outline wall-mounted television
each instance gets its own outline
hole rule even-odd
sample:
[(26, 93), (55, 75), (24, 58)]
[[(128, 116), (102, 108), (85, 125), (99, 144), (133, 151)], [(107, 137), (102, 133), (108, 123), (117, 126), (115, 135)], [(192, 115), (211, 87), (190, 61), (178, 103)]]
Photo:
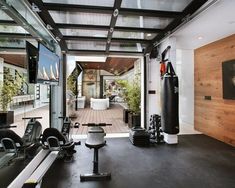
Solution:
[(37, 83), (54, 85), (58, 85), (59, 81), (59, 70), (60, 60), (59, 56), (54, 53), (46, 47), (43, 44), (39, 43), (38, 48), (39, 53), (38, 58), (38, 70), (37, 79)]
[(37, 81), (38, 59), (38, 49), (33, 45), (27, 41), (26, 42), (26, 50), (27, 62), (28, 78), (28, 83), (36, 83)]
[(223, 88), (223, 98), (226, 99), (230, 99), (235, 100), (235, 60), (231, 60), (222, 63), (222, 70)]

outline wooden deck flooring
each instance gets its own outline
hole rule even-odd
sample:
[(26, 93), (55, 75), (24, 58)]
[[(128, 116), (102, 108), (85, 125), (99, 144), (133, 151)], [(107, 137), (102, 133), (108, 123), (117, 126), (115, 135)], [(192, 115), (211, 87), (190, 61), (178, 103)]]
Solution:
[(118, 104), (111, 104), (110, 108), (106, 110), (95, 110), (88, 108), (82, 109), (78, 109), (78, 111), (76, 111), (77, 116), (78, 116), (76, 120), (73, 121), (75, 122), (79, 122), (81, 126), (80, 127), (79, 129), (73, 131), (73, 134), (87, 134), (87, 130), (88, 130), (87, 126), (82, 126), (82, 124), (93, 123), (109, 123), (113, 125), (111, 126), (104, 127), (106, 133), (125, 133), (129, 132), (129, 129), (127, 125), (123, 121), (123, 107), (122, 107)]
[[(106, 110), (93, 110), (89, 108), (81, 109), (80, 108), (77, 112), (76, 110), (77, 119), (73, 120), (73, 122), (79, 122), (81, 125), (87, 123), (109, 123), (113, 125), (111, 126), (104, 127), (106, 133), (125, 133), (129, 132), (129, 129), (127, 125), (123, 121), (123, 107), (118, 104), (111, 104), (110, 108)], [(23, 117), (42, 116), (44, 118), (37, 120), (42, 123), (43, 130), (48, 127), (49, 127), (49, 106), (45, 106), (37, 109), (32, 109), (32, 111), (23, 113), (24, 114), (17, 115), (15, 116), (15, 120), (14, 125), (17, 125), (17, 128), (13, 128), (12, 130), (16, 132), (18, 135), (23, 136), (26, 126), (28, 121), (22, 120), (22, 116)], [(72, 129), (71, 135), (72, 134), (79, 135), (83, 135), (87, 134), (87, 132), (88, 128), (84, 126), (80, 126), (80, 128), (78, 129)]]

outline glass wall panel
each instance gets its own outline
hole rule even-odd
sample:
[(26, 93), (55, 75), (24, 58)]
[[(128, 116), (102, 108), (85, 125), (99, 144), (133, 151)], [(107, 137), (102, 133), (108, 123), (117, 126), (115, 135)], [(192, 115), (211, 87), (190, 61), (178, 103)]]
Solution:
[(77, 29), (60, 29), (61, 33), (64, 35), (80, 36), (84, 36), (99, 37), (107, 37), (108, 31), (98, 30)]
[[(11, 3), (16, 8), (8, 7), (7, 11), (15, 11), (8, 14), (15, 18), (14, 16), (22, 14), (23, 18), (19, 16), (23, 21), (24, 19), (30, 22), (30, 23), (23, 25), (28, 27), (12, 26), (7, 26), (2, 23), (0, 26), (0, 33), (21, 34), (23, 38), (6, 37), (7, 34), (1, 35), (0, 42), (0, 121), (0, 129), (4, 129), (7, 133), (12, 131), (23, 140), (23, 144), (27, 142), (27, 145), (35, 143), (37, 142), (41, 132), (36, 130), (38, 133), (36, 137), (31, 141), (27, 140), (26, 134), (31, 134), (29, 130), (35, 131), (36, 123), (28, 124), (30, 120), (25, 118), (39, 117), (40, 115), (42, 118), (36, 120), (42, 125), (42, 131), (50, 126), (50, 121), (49, 117), (50, 112), (49, 108), (50, 104), (49, 95), (50, 97), (50, 87), (47, 85), (42, 85), (29, 83), (28, 78), (29, 77), (26, 50), (26, 40), (24, 36), (30, 34), (24, 30), (27, 30), (31, 24), (37, 31), (42, 30), (41, 26), (36, 23), (37, 19), (30, 18), (28, 10), (24, 9), (24, 7), (16, 4), (24, 2), (22, 1), (7, 1), (7, 3)], [(37, 153), (38, 146), (27, 150), (23, 147), (15, 150), (17, 153), (9, 163), (4, 164), (0, 164), (0, 175), (1, 183), (0, 187), (7, 187), (19, 173)], [(0, 143), (0, 160), (6, 153), (6, 152)], [(36, 39), (26, 39), (37, 48), (38, 44)], [(13, 20), (0, 11), (1, 19)], [(21, 48), (21, 50), (15, 49), (17, 48)]]
[(138, 52), (142, 52), (142, 51), (145, 46), (145, 45), (138, 43), (134, 44), (136, 43), (125, 43), (111, 42), (110, 51), (123, 51)]
[(192, 0), (147, 0), (149, 1), (143, 0), (122, 0), (122, 4), (121, 7), (123, 8), (127, 8), (144, 9), (158, 10), (167, 11), (183, 11), (184, 9)]
[(127, 38), (140, 39), (144, 39), (151, 40), (158, 34), (154, 33), (147, 33), (139, 32), (141, 33), (135, 32), (128, 32), (114, 31), (113, 36), (113, 38)]
[(58, 1), (52, 0), (43, 0), (43, 2), (48, 3), (55, 3), (70, 4), (85, 5), (98, 6), (103, 5), (101, 6), (113, 7), (114, 3), (114, 0), (56, 0)]
[[(50, 48), (53, 50), (55, 49), (55, 45), (54, 45), (56, 42), (54, 38), (53, 39), (51, 33), (47, 30), (45, 26), (41, 21), (35, 14), (28, 5), (25, 1), (14, 1), (10, 0), (8, 1), (3, 1), (2, 3), (10, 13), (9, 16), (10, 16), (15, 19), (17, 19), (17, 23), (21, 24), (27, 31), (31, 32), (31, 34), (35, 37), (40, 38), (40, 40), (44, 40), (45, 44)], [(50, 42), (53, 41), (54, 41), (54, 43)]]
[(85, 49), (90, 50), (105, 50), (106, 44), (106, 42), (101, 42), (85, 41), (67, 41), (68, 49), (87, 50)]
[(171, 18), (160, 18), (152, 17), (134, 16), (129, 16), (119, 15), (117, 21), (116, 26), (136, 27), (147, 28), (157, 28), (162, 29), (166, 27), (173, 19)]
[[(2, 89), (8, 90), (15, 93), (11, 94), (13, 95), (8, 95), (1, 90), (1, 97), (6, 97), (4, 98), (9, 99), (9, 103), (7, 109), (14, 112), (14, 118), (12, 124), (17, 126), (16, 128), (12, 128), (12, 130), (22, 137), (28, 122), (28, 120), (21, 119), (27, 117), (39, 116), (43, 117), (39, 121), (42, 125), (43, 130), (49, 126), (49, 99), (50, 87), (47, 85), (32, 84), (28, 82), (28, 74), (26, 62), (26, 54), (19, 54), (12, 52), (7, 52), (7, 48), (5, 51), (0, 54), (1, 59), (3, 63), (3, 72)], [(26, 42), (22, 40), (22, 44)], [(4, 107), (1, 105), (2, 109)]]
[(96, 25), (109, 25), (110, 23), (111, 18), (111, 14), (107, 14), (89, 13), (69, 12), (51, 11), (50, 11), (49, 12), (53, 18), (56, 23), (74, 23), (79, 24)]
[[(14, 48), (12, 49), (18, 48), (22, 49), (23, 48), (24, 50), (25, 46), (25, 41), (24, 39), (10, 38), (3, 38), (1, 39), (0, 37), (1, 42), (0, 40), (0, 46), (4, 51), (4, 47), (9, 48)], [(28, 41), (36, 46), (37, 46), (37, 41), (33, 39), (28, 39)]]
[(0, 16), (1, 20), (11, 20), (13, 19), (9, 17), (4, 11), (0, 10)]
[(0, 25), (0, 33), (19, 33), (23, 34), (21, 33), (27, 34), (28, 33), (25, 29), (20, 26), (14, 26)]
[(0, 43), (0, 47), (3, 47), (1, 48), (5, 47), (10, 48), (10, 47), (15, 48), (25, 48), (25, 41), (21, 39), (4, 38)]

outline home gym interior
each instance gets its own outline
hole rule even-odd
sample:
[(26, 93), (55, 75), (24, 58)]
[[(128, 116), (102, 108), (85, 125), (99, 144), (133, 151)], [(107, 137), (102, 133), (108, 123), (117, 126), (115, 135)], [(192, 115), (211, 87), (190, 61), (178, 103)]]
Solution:
[(56, 0), (0, 0), (0, 188), (43, 187), (69, 188), (78, 187), (84, 188), (103, 187), (113, 188), (174, 187), (206, 187), (231, 188), (235, 186), (235, 34), (235, 17), (234, 12), (235, 2), (230, 0)]

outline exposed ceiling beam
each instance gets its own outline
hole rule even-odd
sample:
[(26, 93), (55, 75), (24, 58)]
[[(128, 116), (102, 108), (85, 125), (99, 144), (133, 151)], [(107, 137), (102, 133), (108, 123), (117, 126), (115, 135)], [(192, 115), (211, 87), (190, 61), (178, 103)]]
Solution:
[(113, 11), (111, 18), (110, 25), (109, 24), (110, 29), (108, 31), (106, 46), (106, 53), (108, 53), (110, 48), (112, 37), (115, 25), (116, 25), (116, 22), (119, 14), (119, 10), (121, 6), (122, 0), (115, 0), (114, 4)]
[[(104, 30), (108, 31), (110, 28), (110, 26), (98, 25), (94, 25), (76, 24), (58, 23), (56, 23), (56, 27), (58, 28), (67, 29), (76, 29), (99, 30)], [(115, 26), (115, 31), (132, 32), (137, 32), (154, 33), (161, 33), (165, 31), (163, 29), (153, 28), (147, 28), (133, 27), (129, 27)]]
[(172, 21), (164, 30), (166, 31), (158, 35), (154, 38), (149, 46), (145, 49), (145, 53), (147, 53), (151, 51), (151, 50), (154, 46), (154, 44), (158, 43), (163, 39), (168, 36), (181, 24), (186, 20), (194, 13), (204, 4), (209, 0), (194, 0), (182, 11), (183, 18), (177, 18)]
[[(105, 37), (92, 37), (88, 36), (90, 37), (84, 36), (69, 36), (67, 35), (62, 37), (64, 38), (62, 39), (67, 40), (88, 41), (99, 41), (106, 42), (107, 40), (107, 38)], [(129, 43), (149, 43), (152, 41), (150, 40), (142, 39), (138, 39), (122, 38), (112, 38), (112, 42)]]
[(13, 39), (11, 38), (15, 39), (18, 38), (16, 39), (20, 39), (35, 38), (29, 34), (19, 33), (7, 33), (3, 32), (5, 33), (0, 33), (0, 38), (9, 38)]
[[(44, 6), (49, 10), (59, 11), (78, 12), (98, 13), (107, 14), (112, 14), (113, 12), (113, 7), (98, 6), (84, 5), (71, 4), (51, 3), (44, 3)], [(154, 17), (158, 17), (177, 18), (182, 17), (182, 13), (180, 12), (173, 11), (169, 11), (149, 10), (143, 9), (125, 8), (120, 8), (119, 13), (122, 15), (142, 16)]]
[(68, 54), (79, 55), (143, 55), (143, 52), (125, 51), (109, 51), (109, 53), (107, 53), (103, 50), (82, 50), (68, 49)]
[(4, 50), (8, 51), (9, 50), (16, 51), (20, 51), (25, 50), (25, 47), (11, 47), (7, 46), (9, 47), (0, 47), (0, 50), (4, 51)]
[(0, 25), (14, 26), (18, 26), (20, 25), (15, 22), (16, 21), (10, 20), (0, 20)]
[(65, 41), (63, 40), (62, 39), (63, 36), (59, 30), (56, 26), (54, 21), (50, 14), (49, 13), (46, 7), (45, 8), (42, 0), (28, 0), (31, 4), (33, 3), (38, 6), (38, 8), (42, 11), (38, 12), (38, 14), (43, 21), (46, 25), (50, 25), (52, 28), (51, 32), (52, 32), (56, 39), (58, 39), (59, 45), (60, 43), (61, 50), (66, 51), (67, 51), (67, 45)]

